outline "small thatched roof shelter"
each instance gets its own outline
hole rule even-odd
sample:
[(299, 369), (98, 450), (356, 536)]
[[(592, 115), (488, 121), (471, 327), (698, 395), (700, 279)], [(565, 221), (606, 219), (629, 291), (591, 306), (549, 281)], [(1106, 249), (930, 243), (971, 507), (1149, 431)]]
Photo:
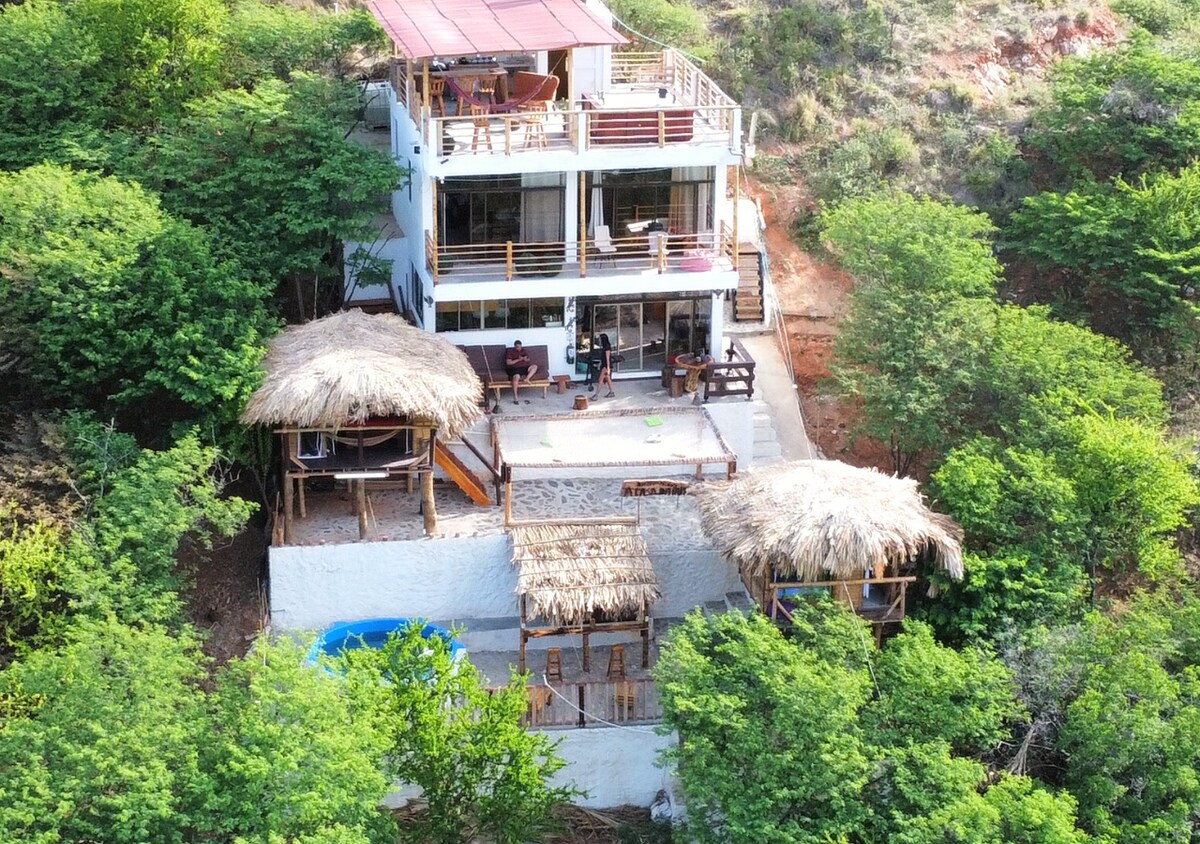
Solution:
[(861, 578), (865, 570), (902, 564), (927, 551), (955, 580), (962, 577), (961, 528), (949, 517), (932, 511), (925, 505), (915, 480), (894, 477), (832, 460), (799, 461), (741, 476), (729, 483), (712, 483), (693, 487), (692, 492), (698, 496), (704, 529), (717, 546), (750, 577), (763, 578), (772, 573), (805, 581)]
[[(640, 630), (643, 637), (643, 665), (648, 661), (648, 618), (650, 605), (662, 595), (644, 540), (635, 524), (561, 524), (525, 525), (511, 528), (514, 564), (518, 569), (518, 592), (521, 614), (521, 662), (523, 671), (525, 644), (529, 637), (579, 632), (584, 636), (585, 671), (588, 663), (588, 633), (617, 630)], [(528, 626), (531, 619), (545, 619), (545, 626)], [(598, 614), (610, 620), (597, 621)]]
[(436, 426), (444, 436), (456, 436), (479, 417), (482, 386), (463, 353), (446, 340), (408, 324), (401, 316), (390, 314), (370, 315), (351, 309), (302, 325), (288, 327), (272, 341), (265, 360), (266, 376), (241, 415), (246, 424), (338, 429), (348, 422), (359, 423), (377, 417), (402, 417)]
[(567, 626), (582, 624), (597, 611), (616, 616), (633, 614), (662, 596), (643, 538), (633, 524), (549, 524), (511, 528), (513, 560), (518, 569), (517, 594), (526, 597), (530, 617), (544, 618), (555, 624)]

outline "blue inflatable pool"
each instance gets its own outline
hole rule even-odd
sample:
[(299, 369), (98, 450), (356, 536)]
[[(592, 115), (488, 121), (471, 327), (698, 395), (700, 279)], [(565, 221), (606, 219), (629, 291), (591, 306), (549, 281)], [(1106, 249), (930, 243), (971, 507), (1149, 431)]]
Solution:
[(345, 651), (363, 647), (380, 648), (385, 644), (390, 634), (402, 632), (415, 624), (422, 624), (421, 636), (426, 639), (438, 637), (449, 643), (452, 660), (456, 662), (465, 657), (466, 649), (449, 631), (442, 627), (424, 622), (418, 619), (398, 618), (377, 618), (348, 622), (335, 622), (320, 634), (308, 653), (308, 662), (315, 664), (322, 653), (333, 656), (339, 655)]

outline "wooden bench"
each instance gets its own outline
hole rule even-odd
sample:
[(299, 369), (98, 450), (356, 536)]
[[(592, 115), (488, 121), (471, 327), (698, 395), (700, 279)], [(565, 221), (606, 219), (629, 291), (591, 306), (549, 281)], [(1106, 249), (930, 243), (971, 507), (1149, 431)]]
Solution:
[[(490, 390), (494, 393), (496, 402), (500, 401), (500, 390), (512, 387), (511, 380), (506, 371), (505, 360), (510, 347), (500, 344), (488, 345), (462, 345), (458, 346), (466, 355), (472, 367), (484, 386), (485, 391)], [(544, 399), (548, 394), (548, 388), (551, 383), (548, 360), (548, 347), (544, 345), (524, 345), (523, 348), (530, 358), (530, 364), (538, 366), (533, 380), (521, 383), (521, 387), (541, 387)]]

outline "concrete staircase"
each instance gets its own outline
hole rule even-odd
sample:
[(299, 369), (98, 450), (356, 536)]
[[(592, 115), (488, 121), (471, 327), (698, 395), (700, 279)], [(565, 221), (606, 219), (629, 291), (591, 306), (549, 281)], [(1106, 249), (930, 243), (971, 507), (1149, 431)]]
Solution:
[(773, 425), (769, 406), (763, 401), (755, 398), (753, 416), (754, 436), (751, 466), (764, 466), (779, 463), (783, 461), (782, 449)]
[(703, 609), (705, 615), (714, 615), (734, 611), (738, 611), (744, 614), (754, 610), (754, 603), (744, 588), (739, 587), (738, 589), (727, 593), (723, 599), (705, 602)]

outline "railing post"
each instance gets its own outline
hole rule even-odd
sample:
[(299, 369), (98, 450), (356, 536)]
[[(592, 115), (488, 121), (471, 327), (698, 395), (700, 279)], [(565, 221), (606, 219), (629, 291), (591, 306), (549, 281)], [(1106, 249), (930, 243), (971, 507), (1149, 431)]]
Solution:
[(505, 147), (505, 155), (512, 155), (512, 127), (510, 117), (506, 115), (503, 117), (504, 123)]
[(667, 236), (664, 234), (658, 238), (658, 270), (659, 274), (664, 274), (667, 265), (666, 261), (667, 249)]
[(658, 112), (658, 138), (660, 147), (665, 147), (666, 143), (666, 128), (665, 111), (660, 109)]
[(506, 280), (511, 281), (514, 276), (514, 262), (513, 243), (510, 241), (506, 241)]
[(578, 190), (579, 198), (579, 257), (580, 277), (585, 278), (587, 274), (586, 201), (586, 172), (581, 170), (579, 174), (579, 186)]
[(581, 682), (578, 686), (578, 707), (579, 711), (578, 722), (578, 726), (582, 728), (586, 726), (586, 718), (585, 714), (586, 710), (585, 689), (585, 685)]

